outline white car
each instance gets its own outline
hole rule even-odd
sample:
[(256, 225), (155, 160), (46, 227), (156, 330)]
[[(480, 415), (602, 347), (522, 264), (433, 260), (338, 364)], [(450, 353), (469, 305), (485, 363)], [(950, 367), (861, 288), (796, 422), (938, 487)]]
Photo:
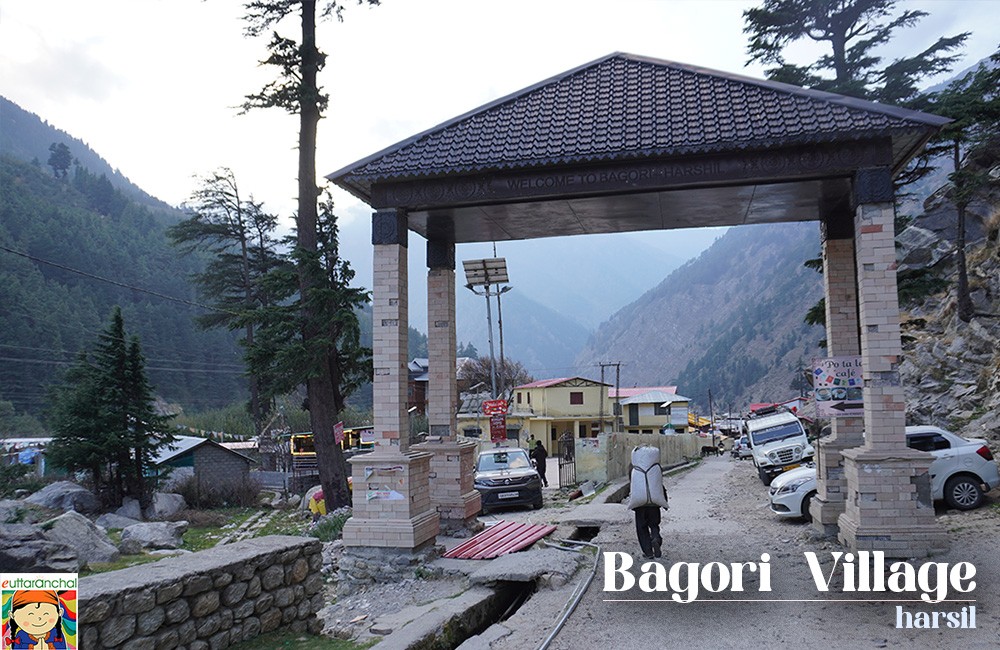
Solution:
[[(964, 438), (934, 426), (906, 426), (907, 447), (931, 453), (934, 457), (929, 470), (931, 478), (931, 495), (934, 500), (944, 500), (949, 507), (961, 510), (971, 510), (983, 504), (985, 492), (1000, 486), (1000, 470), (984, 440)], [(784, 473), (774, 479), (770, 486), (769, 491), (772, 512), (783, 517), (801, 517), (809, 520), (809, 502), (816, 493), (816, 467), (802, 467)]]

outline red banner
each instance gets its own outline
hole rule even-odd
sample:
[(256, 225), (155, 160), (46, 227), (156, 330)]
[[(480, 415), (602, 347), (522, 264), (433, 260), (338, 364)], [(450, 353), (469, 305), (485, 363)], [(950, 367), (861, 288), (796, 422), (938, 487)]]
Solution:
[(507, 402), (503, 399), (497, 399), (495, 400), (487, 400), (483, 402), (482, 408), (485, 415), (493, 416), (495, 415), (506, 414), (507, 410)]
[(490, 416), (490, 425), (491, 441), (496, 442), (501, 441), (506, 439), (506, 415), (504, 414)]
[(335, 442), (340, 445), (344, 439), (344, 425), (343, 421), (337, 423), (334, 427)]

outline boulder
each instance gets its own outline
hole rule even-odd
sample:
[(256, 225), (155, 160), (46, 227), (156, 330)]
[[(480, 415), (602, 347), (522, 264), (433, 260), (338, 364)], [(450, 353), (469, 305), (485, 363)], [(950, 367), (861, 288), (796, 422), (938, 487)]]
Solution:
[(161, 520), (166, 519), (187, 508), (186, 502), (181, 494), (169, 493), (162, 493), (158, 492), (153, 495), (153, 503), (145, 512), (147, 520)]
[(20, 501), (4, 499), (0, 501), (0, 524), (11, 524), (21, 522), (25, 514), (23, 505)]
[(112, 513), (107, 513), (102, 515), (96, 520), (95, 524), (107, 530), (118, 529), (123, 529), (142, 522), (137, 520)]
[(66, 545), (76, 551), (79, 561), (83, 564), (112, 562), (117, 560), (120, 554), (117, 548), (109, 540), (104, 532), (88, 519), (76, 512), (71, 511), (41, 524), (45, 539)]
[(126, 528), (122, 531), (122, 541), (135, 540), (139, 542), (144, 549), (175, 549), (181, 546), (183, 533), (187, 530), (187, 521), (180, 522), (155, 522), (135, 524)]
[(123, 500), (123, 505), (116, 510), (114, 514), (132, 519), (138, 521), (143, 521), (143, 515), (138, 500), (126, 496)]
[(30, 503), (48, 508), (62, 510), (72, 510), (83, 513), (91, 513), (99, 510), (100, 504), (96, 496), (78, 484), (67, 481), (61, 481), (49, 485), (28, 497), (26, 501)]
[(77, 573), (81, 567), (75, 550), (64, 544), (46, 540), (40, 527), (26, 524), (0, 524), (0, 573), (8, 572), (33, 573), (43, 572), (58, 573)]
[(143, 551), (143, 545), (136, 539), (128, 539), (119, 543), (118, 548), (119, 552), (123, 555), (140, 555)]

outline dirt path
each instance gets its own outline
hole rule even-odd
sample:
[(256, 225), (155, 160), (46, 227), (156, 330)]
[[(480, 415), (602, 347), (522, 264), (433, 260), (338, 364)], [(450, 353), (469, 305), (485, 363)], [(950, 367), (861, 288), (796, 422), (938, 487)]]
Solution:
[[(824, 571), (831, 569), (830, 551), (842, 550), (838, 545), (812, 539), (810, 528), (799, 522), (780, 520), (768, 511), (766, 488), (759, 482), (749, 462), (713, 457), (694, 470), (668, 481), (671, 509), (662, 523), (665, 568), (677, 562), (759, 562), (762, 552), (770, 555), (772, 592), (759, 592), (755, 575), (747, 573), (745, 592), (700, 593), (698, 601), (684, 605), (669, 600), (674, 591), (648, 594), (637, 588), (627, 592), (606, 592), (603, 562), (587, 595), (551, 647), (566, 650), (583, 648), (669, 648), (706, 649), (765, 647), (878, 648), (997, 648), (1000, 643), (1000, 608), (997, 603), (1000, 586), (1000, 512), (993, 492), (990, 505), (974, 512), (942, 514), (938, 519), (952, 534), (952, 551), (932, 560), (940, 562), (971, 562), (977, 567), (977, 588), (971, 595), (951, 593), (950, 598), (975, 598), (977, 610), (977, 629), (896, 630), (896, 604), (887, 602), (858, 602), (865, 598), (912, 598), (901, 594), (860, 594), (840, 591), (841, 573), (829, 593), (818, 592), (802, 552), (815, 550), (823, 560)], [(602, 531), (594, 541), (605, 551), (619, 551), (639, 555), (633, 527), (623, 525)], [(904, 603), (909, 611), (945, 610), (958, 612), (965, 603), (943, 603), (936, 606)], [(535, 611), (535, 620), (552, 624), (559, 611)], [(630, 599), (636, 602), (607, 602), (611, 599)], [(925, 559), (911, 562), (918, 567)]]

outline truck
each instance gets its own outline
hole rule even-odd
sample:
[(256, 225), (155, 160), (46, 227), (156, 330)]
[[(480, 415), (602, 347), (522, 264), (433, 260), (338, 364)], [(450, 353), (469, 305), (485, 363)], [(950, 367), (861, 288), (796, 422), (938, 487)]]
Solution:
[(769, 485), (774, 478), (784, 472), (801, 466), (812, 461), (815, 453), (801, 422), (793, 413), (779, 407), (772, 407), (751, 414), (743, 426), (743, 435), (747, 438), (752, 454), (752, 458), (760, 479), (764, 485)]

